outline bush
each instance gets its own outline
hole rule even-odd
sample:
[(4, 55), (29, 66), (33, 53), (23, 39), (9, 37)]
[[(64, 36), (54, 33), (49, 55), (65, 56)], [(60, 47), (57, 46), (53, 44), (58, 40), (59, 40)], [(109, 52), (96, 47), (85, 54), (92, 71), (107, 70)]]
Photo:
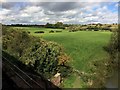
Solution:
[(77, 30), (69, 30), (69, 32), (75, 32), (79, 30)]
[(29, 34), (30, 34), (29, 30), (28, 33)]
[[(29, 67), (34, 68), (34, 71), (45, 76), (47, 77), (45, 78), (49, 78), (58, 72), (62, 73), (65, 71), (59, 71), (59, 66), (62, 65), (61, 69), (62, 68), (65, 68), (66, 65), (69, 59), (69, 58), (64, 52), (63, 47), (58, 44), (54, 42), (48, 41), (45, 40), (40, 38), (31, 36), (26, 32), (14, 30), (9, 30), (3, 30), (4, 35), (3, 36), (3, 50), (10, 54), (19, 60), (24, 64)], [(66, 71), (68, 70), (67, 68)]]
[(72, 72), (73, 74), (72, 70), (73, 71), (71, 67), (67, 66), (64, 66), (63, 68), (62, 64), (60, 67), (59, 65), (59, 72), (60, 72), (62, 77), (67, 77), (71, 75)]
[(35, 31), (37, 32), (33, 32), (36, 33), (44, 33), (44, 31)]
[(58, 32), (63, 32), (61, 31), (55, 31)]
[(106, 30), (111, 31), (111, 28), (109, 27), (103, 27), (102, 30)]
[(54, 31), (52, 30), (50, 31), (48, 32), (50, 33), (54, 33)]
[[(119, 49), (120, 51), (119, 47), (120, 43), (119, 45), (119, 38), (118, 37), (119, 33), (118, 32), (114, 32), (112, 35), (111, 39), (108, 45), (105, 47), (104, 48), (109, 54), (110, 58), (109, 62), (110, 64), (113, 68), (117, 67), (117, 69), (120, 62), (118, 59), (118, 56), (120, 52)], [(120, 67), (119, 66), (119, 68), (120, 68)]]
[(98, 29), (94, 29), (94, 31), (100, 31)]

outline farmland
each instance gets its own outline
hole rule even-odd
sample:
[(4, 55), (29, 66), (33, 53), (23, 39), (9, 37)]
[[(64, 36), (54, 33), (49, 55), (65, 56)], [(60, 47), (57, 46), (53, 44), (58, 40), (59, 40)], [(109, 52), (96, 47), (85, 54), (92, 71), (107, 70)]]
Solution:
[[(120, 3), (116, 2), (97, 2), (93, 0), (85, 0), (85, 2), (56, 2), (55, 0), (50, 2), (45, 2), (39, 1), (31, 2), (31, 0), (27, 2), (18, 2), (12, 3), (7, 0), (1, 0), (2, 6), (0, 16), (0, 29), (1, 33), (0, 38), (1, 53), (2, 53), (1, 59), (3, 59), (2, 66), (3, 64), (2, 70), (10, 82), (10, 83), (14, 82), (13, 87), (24, 88), (26, 87), (34, 89), (38, 87), (41, 89), (44, 85), (43, 89), (51, 89), (55, 87), (61, 90), (65, 88), (79, 88), (77, 89), (84, 88), (89, 89), (96, 88), (100, 88), (104, 89), (111, 88), (118, 88), (118, 77), (116, 74), (120, 71), (119, 60), (118, 61), (120, 51), (119, 47), (120, 47), (119, 35), (120, 31), (119, 30), (120, 26), (118, 18), (118, 8)], [(5, 79), (1, 76), (3, 83), (2, 89), (6, 88), (10, 86)], [(51, 84), (47, 83), (50, 82)]]
[[(77, 70), (81, 72), (87, 73), (91, 73), (92, 63), (93, 62), (101, 62), (107, 60), (108, 56), (108, 54), (104, 51), (103, 47), (107, 45), (110, 39), (111, 33), (111, 32), (93, 31), (86, 31), (70, 32), (66, 31), (68, 30), (59, 29), (41, 28), (26, 27), (22, 27), (23, 30), (29, 31), (31, 35), (38, 37), (43, 38), (49, 41), (53, 41), (58, 43), (63, 46), (63, 47), (65, 51), (70, 57), (71, 58), (69, 62), (73, 69)], [(74, 73), (69, 76), (71, 77), (65, 78), (63, 85), (68, 88), (75, 87), (83, 87), (85, 86), (83, 81), (75, 74)], [(53, 33), (49, 33), (50, 29), (51, 30), (57, 31), (58, 30), (63, 32), (56, 33), (58, 32)], [(46, 33), (33, 33), (37, 31), (43, 31)]]

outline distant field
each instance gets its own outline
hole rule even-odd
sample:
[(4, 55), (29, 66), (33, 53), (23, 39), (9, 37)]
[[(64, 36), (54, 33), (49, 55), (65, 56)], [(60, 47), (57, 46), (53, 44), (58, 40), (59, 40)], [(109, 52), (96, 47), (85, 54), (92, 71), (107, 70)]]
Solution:
[[(58, 42), (60, 44), (64, 47), (65, 51), (71, 58), (71, 59), (70, 63), (73, 68), (80, 71), (89, 72), (90, 68), (90, 65), (92, 61), (100, 61), (106, 59), (108, 57), (107, 53), (103, 50), (103, 46), (104, 46), (109, 42), (111, 34), (111, 32), (107, 32), (93, 31), (82, 31), (74, 32), (70, 32), (60, 29), (55, 29), (58, 30), (62, 30), (62, 32), (54, 33), (49, 33), (50, 30), (54, 30), (53, 29), (47, 28), (25, 28), (27, 27), (23, 28), (31, 32), (31, 35), (38, 36), (42, 37), (47, 40), (52, 41)], [(74, 87), (81, 87), (82, 85), (81, 80), (73, 74), (65, 80), (64, 84), (65, 86), (63, 87), (69, 87), (67, 88)], [(37, 34), (33, 32), (37, 31), (41, 31), (45, 31), (45, 34)]]
[(13, 27), (16, 28), (22, 29), (26, 31), (30, 31), (32, 35), (38, 35), (40, 34), (36, 34), (33, 32), (40, 31), (44, 31), (46, 35), (47, 34), (50, 33), (48, 32), (52, 30), (57, 31), (62, 29), (57, 29), (45, 28), (40, 28), (28, 27)]

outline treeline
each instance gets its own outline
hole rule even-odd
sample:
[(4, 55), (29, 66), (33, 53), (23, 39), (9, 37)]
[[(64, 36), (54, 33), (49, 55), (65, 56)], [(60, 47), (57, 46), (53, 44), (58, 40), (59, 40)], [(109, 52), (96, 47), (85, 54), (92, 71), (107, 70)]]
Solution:
[(21, 27), (45, 27), (45, 25), (40, 25), (34, 24), (30, 25), (32, 24), (13, 24), (9, 25), (6, 26), (8, 26)]
[(47, 23), (45, 25), (41, 25), (33, 24), (34, 25), (26, 24), (15, 24), (7, 25), (7, 26), (22, 27), (35, 27), (46, 28), (61, 29), (66, 29), (70, 31), (70, 32), (83, 31), (115, 31), (118, 25), (117, 23), (109, 24), (100, 24), (102, 23), (94, 24), (83, 24), (85, 25), (79, 24), (65, 24), (61, 22), (56, 22), (55, 24)]
[(58, 72), (61, 73), (61, 76), (64, 77), (68, 76), (71, 71), (71, 69), (68, 64), (68, 62), (70, 58), (64, 52), (63, 47), (58, 44), (54, 42), (44, 40), (40, 38), (28, 35), (28, 33), (24, 31), (19, 30), (15, 30), (11, 28), (9, 28), (5, 26), (3, 26), (3, 34), (2, 32), (3, 40), (3, 46), (2, 46), (4, 51), (10, 54), (16, 58), (24, 64), (26, 65), (31, 69), (38, 73), (43, 75), (47, 78), (50, 78)]
[(49, 28), (62, 29), (66, 29), (64, 28), (69, 26), (69, 24), (64, 24), (61, 22), (57, 22), (54, 24), (47, 23), (44, 25), (34, 24), (30, 25), (32, 24), (16, 24), (6, 25), (8, 26), (21, 27), (40, 27)]
[(72, 25), (66, 28), (71, 32), (82, 31), (115, 31), (119, 28), (118, 27), (115, 23), (115, 25), (105, 24), (90, 24), (86, 25)]
[(70, 26), (67, 24), (63, 24), (62, 22), (58, 22), (54, 24), (47, 23), (45, 26), (46, 28), (50, 28), (61, 29), (66, 29), (64, 28)]

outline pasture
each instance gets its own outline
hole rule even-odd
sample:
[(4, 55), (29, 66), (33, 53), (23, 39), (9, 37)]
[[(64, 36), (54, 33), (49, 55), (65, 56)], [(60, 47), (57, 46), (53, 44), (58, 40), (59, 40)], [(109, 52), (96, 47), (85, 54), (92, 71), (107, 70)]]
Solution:
[[(93, 31), (83, 31), (73, 32), (69, 32), (66, 30), (58, 29), (42, 28), (24, 27), (23, 28), (24, 30), (29, 31), (31, 35), (44, 38), (46, 40), (53, 41), (58, 43), (62, 45), (65, 50), (65, 51), (71, 58), (71, 60), (69, 62), (72, 67), (76, 70), (80, 71), (81, 72), (89, 73), (91, 68), (91, 62), (96, 61), (101, 62), (101, 60), (106, 60), (108, 58), (108, 54), (104, 51), (103, 47), (108, 44), (109, 40), (110, 40), (111, 32)], [(76, 74), (71, 74), (71, 76), (65, 79), (64, 84), (63, 82), (64, 87), (69, 88), (74, 87), (78, 88), (83, 86), (83, 84), (82, 80), (77, 77)], [(63, 32), (59, 32), (49, 33), (50, 30), (55, 30), (55, 31), (59, 30)], [(33, 33), (37, 31), (43, 31), (46, 33)]]

